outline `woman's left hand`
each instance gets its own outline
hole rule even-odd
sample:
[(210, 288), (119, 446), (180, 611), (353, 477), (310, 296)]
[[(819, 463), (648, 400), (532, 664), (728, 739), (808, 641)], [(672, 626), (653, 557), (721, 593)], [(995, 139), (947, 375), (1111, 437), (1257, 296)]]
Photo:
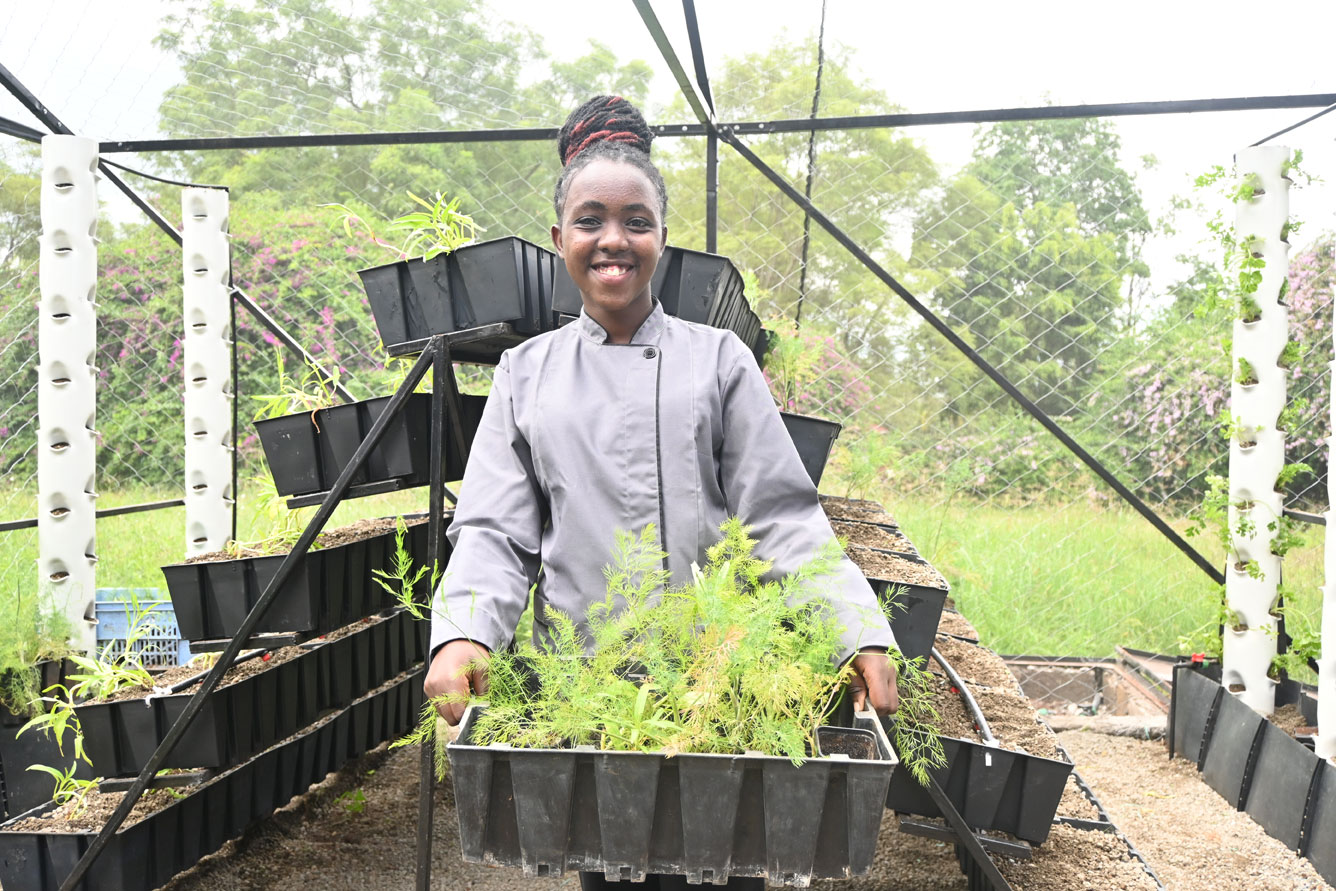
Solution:
[(895, 667), (884, 649), (868, 647), (853, 657), (851, 664), (854, 670), (854, 675), (849, 684), (855, 710), (860, 711), (870, 706), (878, 715), (885, 716), (894, 714), (898, 708), (897, 676)]

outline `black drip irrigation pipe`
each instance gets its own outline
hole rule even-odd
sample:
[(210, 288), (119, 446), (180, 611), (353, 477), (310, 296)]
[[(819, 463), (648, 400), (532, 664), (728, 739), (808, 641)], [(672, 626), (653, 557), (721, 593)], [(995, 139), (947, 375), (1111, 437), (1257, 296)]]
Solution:
[(931, 649), (931, 656), (942, 668), (959, 695), (975, 722), (981, 738), (986, 745), (995, 747), (999, 745), (998, 741), (992, 732), (977, 702), (970, 692), (966, 684), (947, 659), (935, 648), (935, 647)]

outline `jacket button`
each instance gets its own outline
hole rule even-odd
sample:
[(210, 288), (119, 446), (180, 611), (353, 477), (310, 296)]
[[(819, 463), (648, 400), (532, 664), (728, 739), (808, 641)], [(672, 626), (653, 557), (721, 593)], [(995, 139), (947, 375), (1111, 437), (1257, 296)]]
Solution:
[(657, 351), (652, 347), (647, 347), (643, 352), (643, 356), (648, 359), (652, 359), (656, 357)]

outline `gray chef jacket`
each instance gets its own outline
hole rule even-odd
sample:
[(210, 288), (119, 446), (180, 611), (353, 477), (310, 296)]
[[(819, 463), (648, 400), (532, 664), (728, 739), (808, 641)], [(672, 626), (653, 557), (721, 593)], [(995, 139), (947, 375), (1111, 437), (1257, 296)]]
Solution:
[[(651, 522), (657, 526), (674, 587), (691, 582), (691, 563), (704, 564), (706, 549), (720, 539), (720, 524), (736, 513), (751, 529), (756, 557), (774, 562), (768, 580), (794, 572), (835, 536), (753, 356), (735, 334), (667, 316), (658, 302), (627, 346), (609, 343), (606, 331), (585, 313), (568, 325), (504, 352), (470, 454), (449, 537), (453, 550), (435, 596), (431, 650), (452, 639), (467, 638), (495, 650), (509, 643), (535, 580), (535, 639), (546, 641), (545, 607), (549, 604), (571, 617), (587, 638), (587, 608), (607, 596), (603, 567), (613, 561), (614, 530), (640, 531)], [(894, 647), (894, 639), (869, 583), (846, 556), (822, 583), (843, 627), (841, 661), (863, 646)]]

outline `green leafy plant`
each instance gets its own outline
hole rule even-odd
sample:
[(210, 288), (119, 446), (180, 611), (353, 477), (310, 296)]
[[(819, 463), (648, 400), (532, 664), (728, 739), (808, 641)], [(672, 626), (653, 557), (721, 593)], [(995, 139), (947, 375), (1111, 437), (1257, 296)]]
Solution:
[(1240, 357), (1238, 360), (1238, 369), (1234, 380), (1239, 384), (1245, 386), (1257, 384), (1259, 380), (1255, 369), (1251, 362), (1245, 358)]
[(424, 209), (403, 214), (383, 225), (382, 230), (386, 236), (398, 237), (397, 244), (376, 234), (375, 227), (360, 214), (342, 204), (326, 204), (321, 207), (332, 207), (342, 212), (342, 225), (349, 238), (356, 238), (360, 233), (373, 243), (393, 254), (397, 260), (421, 255), (425, 260), (472, 243), (480, 229), (470, 216), (459, 212), (460, 198), (446, 199), (443, 193), (437, 192), (430, 202), (408, 191), (409, 198)]
[[(799, 764), (815, 750), (815, 732), (849, 678), (853, 668), (834, 664), (842, 630), (814, 589), (841, 557), (835, 542), (795, 573), (775, 583), (761, 581), (770, 564), (755, 558), (747, 529), (736, 517), (723, 524), (723, 540), (708, 550), (705, 568), (695, 570), (691, 585), (664, 591), (667, 580), (654, 526), (638, 535), (618, 533), (613, 564), (606, 569), (607, 597), (589, 609), (590, 655), (573, 619), (550, 606), (545, 615), (552, 642), (528, 653), (496, 652), (488, 660), (489, 688), (473, 724), (472, 742), (537, 748), (589, 744), (603, 750), (728, 753), (751, 751), (786, 757)], [(920, 776), (941, 760), (941, 748), (933, 724), (932, 687), (920, 665), (907, 664), (897, 653), (889, 656), (904, 673), (900, 689), (903, 733), (897, 733), (903, 764)], [(435, 701), (424, 710), (424, 723), (405, 742), (427, 743), (435, 732)]]
[(261, 404), (252, 418), (257, 421), (280, 417), (301, 412), (311, 412), (314, 423), (314, 411), (338, 404), (338, 368), (328, 373), (321, 369), (308, 364), (300, 378), (288, 376), (286, 369), (283, 350), (277, 347), (275, 357), (279, 388), (277, 392), (251, 396)]
[(72, 653), (68, 641), (73, 629), (60, 604), (55, 602), (49, 590), (40, 595), (25, 593), (17, 584), (13, 593), (0, 599), (0, 707), (20, 716), (34, 714), (37, 708), (36, 701), (41, 693), (38, 674), (34, 669), (38, 662), (45, 660), (62, 660)]
[(39, 764), (30, 765), (27, 769), (47, 773), (55, 780), (55, 786), (52, 799), (60, 805), (71, 804), (66, 814), (66, 820), (72, 820), (81, 814), (87, 807), (87, 797), (97, 786), (98, 780), (84, 780), (76, 777), (77, 761), (66, 770), (62, 771), (47, 765)]
[(886, 482), (890, 467), (896, 456), (896, 451), (889, 437), (878, 433), (865, 433), (849, 443), (844, 440), (840, 441), (841, 460), (836, 467), (834, 476), (843, 489), (846, 498), (864, 498), (880, 484)]
[[(290, 550), (306, 527), (314, 513), (315, 508), (288, 509), (282, 496), (278, 495), (275, 484), (270, 476), (256, 476), (249, 480), (255, 485), (254, 500), (263, 532), (259, 538), (242, 541), (229, 541), (223, 549), (233, 559), (282, 553)], [(310, 550), (319, 550), (320, 544), (318, 536), (312, 543)]]
[(335, 799), (336, 803), (341, 805), (346, 813), (352, 815), (362, 814), (365, 808), (366, 797), (362, 789), (358, 789), (350, 790), (344, 792)]
[(1307, 408), (1309, 403), (1307, 397), (1293, 397), (1278, 416), (1276, 426), (1278, 430), (1289, 431), (1296, 429), (1301, 422), (1303, 413)]
[(1305, 352), (1303, 347), (1298, 341), (1290, 340), (1285, 345), (1278, 360), (1278, 366), (1288, 369), (1298, 364), (1302, 359)]
[(1301, 676), (1310, 669), (1310, 660), (1316, 661), (1321, 657), (1322, 643), (1319, 631), (1303, 612), (1293, 607), (1292, 602), (1289, 598), (1281, 597), (1285, 605), (1276, 610), (1284, 619), (1286, 631), (1291, 638), (1290, 643), (1285, 652), (1277, 654), (1272, 661), (1269, 674), (1273, 679), (1278, 679), (1282, 673), (1286, 676)]
[[(378, 585), (397, 600), (402, 607), (415, 619), (422, 620), (429, 618), (430, 604), (422, 602), (418, 595), (423, 580), (429, 571), (426, 565), (416, 566), (414, 561), (406, 546), (408, 527), (404, 517), (396, 517), (395, 540), (395, 550), (390, 571), (373, 569), (373, 577)], [(432, 574), (432, 580), (428, 590), (428, 598), (439, 582), (441, 573), (439, 566)]]

